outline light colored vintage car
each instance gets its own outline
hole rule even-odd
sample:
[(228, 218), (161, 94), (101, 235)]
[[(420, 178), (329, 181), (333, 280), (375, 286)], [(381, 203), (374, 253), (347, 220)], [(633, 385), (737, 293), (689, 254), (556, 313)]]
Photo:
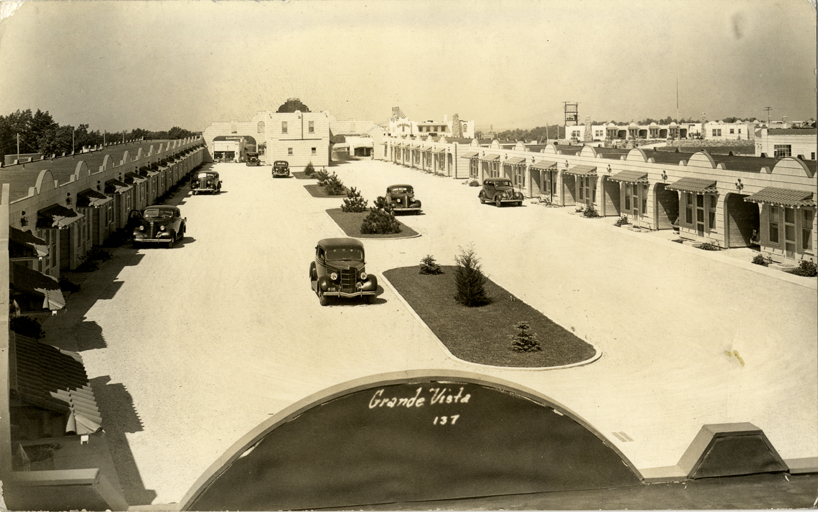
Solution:
[(412, 212), (419, 213), (421, 210), (421, 201), (415, 198), (412, 185), (402, 184), (395, 184), (387, 187), (385, 198), (387, 202), (392, 208), (394, 212)]
[(191, 183), (191, 188), (193, 195), (206, 192), (212, 194), (216, 194), (220, 193), (222, 182), (219, 178), (219, 173), (215, 171), (201, 171), (196, 174)]
[(328, 305), (328, 297), (352, 298), (359, 297), (365, 297), (370, 303), (374, 301), (378, 287), (377, 278), (366, 273), (364, 247), (361, 241), (350, 238), (330, 238), (320, 240), (316, 246), (315, 259), (310, 265), (309, 275), (312, 289), (317, 295), (322, 306)]
[(175, 242), (183, 239), (186, 232), (186, 218), (182, 217), (179, 207), (164, 205), (154, 205), (146, 208), (142, 211), (132, 210), (128, 221), (136, 224), (132, 236), (132, 243), (135, 248), (143, 244), (163, 244), (172, 249)]

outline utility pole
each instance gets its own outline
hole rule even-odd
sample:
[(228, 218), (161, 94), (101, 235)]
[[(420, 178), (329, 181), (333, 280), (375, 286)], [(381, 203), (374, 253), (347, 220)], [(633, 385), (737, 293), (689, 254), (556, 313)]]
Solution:
[(764, 109), (767, 113), (767, 125), (769, 129), (769, 127), (771, 123), (771, 113), (772, 107), (768, 107), (770, 106), (764, 108)]
[(17, 160), (19, 164), (20, 156), (20, 138), (19, 133), (16, 134), (17, 146)]

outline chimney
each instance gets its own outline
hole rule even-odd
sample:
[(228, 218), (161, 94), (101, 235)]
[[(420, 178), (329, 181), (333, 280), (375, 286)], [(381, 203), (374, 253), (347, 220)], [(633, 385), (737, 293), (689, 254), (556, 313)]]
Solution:
[(452, 121), (452, 138), (461, 138), (462, 134), (461, 127), (458, 114), (454, 114)]

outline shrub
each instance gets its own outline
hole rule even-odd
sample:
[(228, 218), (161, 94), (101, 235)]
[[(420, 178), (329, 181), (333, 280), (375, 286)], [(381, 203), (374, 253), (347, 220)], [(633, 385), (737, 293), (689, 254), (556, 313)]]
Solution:
[(753, 258), (752, 263), (755, 264), (765, 266), (765, 267), (772, 263), (772, 258), (770, 257), (764, 257), (763, 255), (759, 254)]
[(628, 216), (623, 214), (620, 218), (616, 220), (615, 226), (620, 227), (624, 225), (629, 225)]
[(600, 216), (598, 212), (593, 205), (588, 205), (583, 211), (583, 216), (587, 218), (593, 218), (600, 217)]
[(805, 260), (801, 260), (798, 267), (788, 272), (792, 274), (805, 277), (814, 277), (818, 274), (818, 270), (816, 267), (816, 263), (811, 261)]
[(323, 185), (325, 192), (329, 195), (341, 195), (345, 193), (346, 189), (342, 182), (335, 173), (332, 173), (326, 180)]
[(314, 174), (315, 170), (313, 165), (310, 161), (303, 171), (306, 176), (310, 176)]
[(318, 181), (318, 185), (323, 186), (329, 178), (330, 175), (324, 170), (318, 170), (320, 171), (315, 171), (315, 173), (314, 174)]
[(422, 259), (420, 265), (420, 274), (429, 275), (437, 275), (443, 273), (441, 266), (435, 262), (434, 258), (430, 255), (428, 255)]
[(469, 186), (472, 187), (476, 187), (480, 186), (479, 182), (475, 180), (473, 180), (469, 182)]
[(14, 332), (21, 335), (36, 339), (43, 338), (44, 334), (40, 324), (33, 318), (23, 316), (21, 317), (12, 318), (10, 322), (10, 329)]
[(343, 212), (364, 212), (367, 208), (367, 200), (364, 199), (359, 191), (353, 186), (348, 192), (346, 198), (341, 208)]
[(531, 333), (529, 323), (525, 321), (521, 321), (514, 325), (518, 332), (508, 336), (512, 341), (510, 349), (517, 352), (528, 352), (541, 351), (542, 349), (535, 333)]
[(387, 234), (400, 233), (401, 229), (400, 224), (395, 217), (392, 209), (383, 196), (379, 196), (375, 201), (375, 206), (370, 208), (370, 212), (364, 219), (361, 226), (361, 234)]
[(482, 271), (479, 261), (472, 248), (461, 249), (460, 254), (456, 256), (457, 267), (455, 273), (455, 281), (457, 289), (455, 300), (461, 304), (468, 307), (476, 307), (488, 304), (490, 300), (485, 290), (485, 283), (486, 279)]
[(716, 242), (705, 242), (700, 244), (699, 247), (700, 249), (708, 251), (717, 251), (722, 250), (718, 241), (714, 241)]

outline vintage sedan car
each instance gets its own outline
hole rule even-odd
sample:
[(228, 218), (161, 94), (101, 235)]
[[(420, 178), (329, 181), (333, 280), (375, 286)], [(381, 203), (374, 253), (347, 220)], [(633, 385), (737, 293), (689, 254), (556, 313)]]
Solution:
[(413, 212), (417, 213), (421, 211), (421, 201), (415, 198), (412, 185), (400, 184), (397, 185), (392, 185), (387, 187), (385, 198), (388, 204), (392, 207), (395, 212)]
[(133, 247), (137, 247), (143, 244), (163, 244), (172, 249), (175, 242), (184, 238), (186, 230), (186, 218), (182, 217), (179, 207), (164, 205), (153, 205), (146, 208), (142, 211), (132, 210), (129, 218), (139, 222), (133, 231), (132, 238)]
[(494, 203), (498, 208), (504, 204), (514, 204), (521, 206), (523, 202), (524, 198), (523, 194), (514, 190), (513, 185), (511, 180), (507, 178), (486, 178), (483, 182), (482, 188), (478, 195), (482, 205), (487, 202)]
[(245, 160), (246, 166), (260, 166), (261, 164), (257, 153), (253, 153), (249, 152), (246, 154), (246, 158)]
[(191, 182), (191, 188), (194, 195), (205, 192), (213, 194), (217, 194), (220, 193), (222, 182), (219, 178), (219, 173), (215, 171), (202, 171), (197, 173)]
[(330, 238), (320, 240), (316, 246), (315, 259), (310, 265), (309, 275), (312, 289), (317, 295), (322, 306), (327, 305), (328, 297), (340, 297), (344, 298), (365, 297), (370, 303), (374, 301), (378, 286), (376, 277), (365, 272), (365, 256), (363, 243), (353, 238)]
[(290, 175), (288, 162), (286, 161), (277, 160), (273, 163), (272, 174), (273, 178), (280, 177), (289, 177)]

